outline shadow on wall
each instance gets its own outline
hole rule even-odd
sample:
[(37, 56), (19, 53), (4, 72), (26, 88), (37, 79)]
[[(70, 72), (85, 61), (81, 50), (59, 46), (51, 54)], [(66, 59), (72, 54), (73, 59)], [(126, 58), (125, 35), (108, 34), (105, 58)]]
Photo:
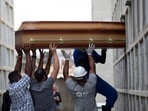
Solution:
[(59, 91), (61, 95), (62, 101), (60, 104), (60, 107), (61, 111), (74, 111), (74, 109), (72, 99), (70, 93), (66, 87), (65, 84), (64, 78), (59, 78), (56, 80), (56, 84), (58, 85), (58, 91)]

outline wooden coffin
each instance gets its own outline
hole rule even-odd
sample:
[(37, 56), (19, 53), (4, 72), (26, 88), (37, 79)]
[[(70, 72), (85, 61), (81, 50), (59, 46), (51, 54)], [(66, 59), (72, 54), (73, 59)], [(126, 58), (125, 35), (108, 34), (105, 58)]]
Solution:
[(95, 43), (96, 48), (124, 48), (125, 46), (125, 25), (124, 23), (116, 22), (105, 22), (87, 21), (27, 21), (22, 23), (20, 27), (15, 33), (15, 44), (16, 48), (20, 48), (21, 47), (23, 43), (27, 43), (31, 44), (32, 47), (37, 48), (48, 48), (50, 43), (56, 43), (59, 49), (60, 48), (65, 48), (84, 47), (88, 47), (89, 42), (90, 43)]

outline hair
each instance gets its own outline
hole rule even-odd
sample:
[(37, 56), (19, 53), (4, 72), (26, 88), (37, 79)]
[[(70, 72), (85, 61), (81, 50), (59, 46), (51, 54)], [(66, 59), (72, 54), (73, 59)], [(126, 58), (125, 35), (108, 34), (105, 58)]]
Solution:
[(18, 77), (19, 72), (17, 71), (13, 71), (9, 73), (8, 78), (10, 82), (11, 83), (16, 82), (17, 77)]
[(41, 82), (44, 78), (45, 76), (47, 80), (47, 76), (45, 70), (42, 68), (40, 68), (38, 69), (34, 72), (35, 80), (36, 78), (37, 82)]

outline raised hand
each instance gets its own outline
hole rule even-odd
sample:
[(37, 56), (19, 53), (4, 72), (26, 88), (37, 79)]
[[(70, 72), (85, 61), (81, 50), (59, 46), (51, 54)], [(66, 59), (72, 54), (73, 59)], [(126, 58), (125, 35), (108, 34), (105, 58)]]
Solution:
[(30, 50), (32, 51), (32, 57), (35, 58), (36, 56), (36, 49), (34, 48)]
[(92, 55), (92, 53), (95, 48), (95, 44), (94, 43), (90, 43), (87, 49), (86, 50), (86, 51), (88, 55)]
[(50, 50), (52, 54), (56, 53), (56, 48), (58, 47), (54, 44), (52, 42), (49, 46), (49, 50)]
[(40, 54), (40, 58), (44, 58), (45, 53), (43, 49), (39, 49)]
[(30, 53), (31, 45), (29, 44), (24, 44), (22, 45), (23, 49), (23, 50), (25, 54), (29, 54)]

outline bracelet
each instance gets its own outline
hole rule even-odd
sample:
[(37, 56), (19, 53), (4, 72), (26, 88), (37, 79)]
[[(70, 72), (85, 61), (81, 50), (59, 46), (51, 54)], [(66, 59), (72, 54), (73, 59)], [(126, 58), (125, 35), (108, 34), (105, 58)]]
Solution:
[(32, 58), (36, 58), (35, 54), (34, 56), (33, 54)]

